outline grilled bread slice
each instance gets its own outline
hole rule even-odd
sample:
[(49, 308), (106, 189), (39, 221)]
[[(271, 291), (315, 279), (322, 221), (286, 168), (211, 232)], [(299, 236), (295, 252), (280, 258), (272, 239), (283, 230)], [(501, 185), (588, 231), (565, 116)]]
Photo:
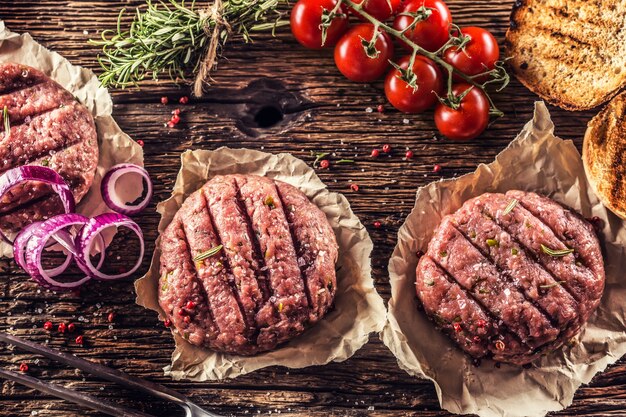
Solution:
[(568, 110), (582, 110), (595, 107), (609, 100), (626, 84), (626, 0), (516, 0), (511, 16), (511, 23), (506, 35), (507, 56), (511, 57), (510, 65), (515, 76), (528, 88), (549, 102)]
[(583, 160), (587, 177), (594, 190), (605, 206), (623, 219), (626, 219), (626, 91), (613, 98), (610, 102), (601, 112), (590, 121), (585, 135), (583, 147)]

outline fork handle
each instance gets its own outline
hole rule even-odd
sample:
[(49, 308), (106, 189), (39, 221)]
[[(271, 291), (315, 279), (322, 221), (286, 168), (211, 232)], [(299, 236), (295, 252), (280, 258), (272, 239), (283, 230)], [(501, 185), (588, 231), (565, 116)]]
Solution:
[(154, 416), (138, 411), (134, 410), (82, 393), (68, 389), (64, 387), (39, 380), (30, 376), (21, 374), (0, 368), (0, 378), (7, 379), (48, 394), (63, 399), (79, 404), (91, 409), (116, 417), (152, 417)]
[(88, 361), (73, 355), (51, 349), (47, 347), (15, 336), (0, 332), (0, 341), (11, 344), (30, 352), (40, 354), (50, 359), (56, 360), (106, 380), (117, 383), (128, 388), (145, 392), (162, 399), (176, 403), (183, 407), (190, 402), (185, 396), (177, 392), (162, 385), (123, 373), (123, 372)]

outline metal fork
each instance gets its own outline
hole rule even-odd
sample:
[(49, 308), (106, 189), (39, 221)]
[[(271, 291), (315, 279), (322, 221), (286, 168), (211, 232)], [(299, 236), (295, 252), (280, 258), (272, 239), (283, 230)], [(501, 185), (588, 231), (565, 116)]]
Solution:
[[(150, 382), (98, 364), (85, 360), (73, 355), (54, 350), (42, 345), (25, 340), (15, 336), (0, 332), (0, 341), (17, 347), (30, 352), (39, 354), (50, 359), (69, 365), (106, 380), (117, 383), (132, 390), (139, 390), (176, 404), (185, 410), (185, 417), (222, 417), (203, 409), (178, 392), (156, 383)], [(86, 394), (81, 393), (22, 374), (0, 368), (0, 378), (4, 378), (43, 392), (87, 407), (115, 417), (153, 417), (153, 416), (139, 411), (130, 409)]]

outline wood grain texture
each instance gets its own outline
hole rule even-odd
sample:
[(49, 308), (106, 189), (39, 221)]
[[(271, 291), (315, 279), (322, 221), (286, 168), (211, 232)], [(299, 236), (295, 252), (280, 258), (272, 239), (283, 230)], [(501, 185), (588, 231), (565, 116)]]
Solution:
[[(175, 105), (162, 106), (158, 99), (165, 94), (173, 101), (188, 93), (188, 88), (170, 83), (144, 82), (140, 94), (135, 90), (113, 90), (115, 118), (125, 132), (145, 142), (145, 163), (156, 184), (154, 203), (138, 220), (147, 237), (148, 251), (153, 251), (158, 219), (154, 205), (168, 196), (179, 168), (179, 153), (188, 149), (214, 149), (223, 145), (277, 152), (287, 151), (312, 163), (311, 151), (337, 153), (330, 159), (355, 158), (355, 165), (337, 165), (318, 173), (331, 189), (345, 194), (374, 240), (373, 270), (377, 289), (387, 301), (390, 295), (386, 265), (394, 245), (398, 228), (413, 206), (416, 188), (431, 181), (472, 172), (478, 163), (489, 163), (531, 118), (535, 96), (515, 81), (506, 91), (495, 96), (497, 104), (506, 114), (478, 140), (465, 144), (437, 140), (431, 113), (408, 117), (386, 107), (383, 114), (365, 111), (385, 102), (381, 84), (359, 85), (347, 81), (335, 70), (331, 51), (316, 52), (302, 49), (284, 28), (275, 38), (259, 35), (253, 44), (230, 43), (214, 77), (214, 86), (206, 96), (183, 107), (182, 123), (174, 130), (163, 127)], [(442, 416), (432, 384), (407, 375), (376, 336), (348, 362), (297, 370), (268, 368), (230, 381), (210, 383), (173, 382), (162, 375), (173, 348), (172, 338), (153, 313), (135, 305), (132, 281), (90, 285), (81, 296), (43, 292), (9, 261), (0, 261), (0, 329), (44, 343), (175, 388), (220, 413), (237, 415), (278, 413), (291, 416)], [(30, 32), (35, 39), (76, 63), (97, 71), (96, 48), (87, 44), (87, 38), (99, 36), (98, 30), (114, 27), (120, 7), (133, 8), (140, 1), (43, 1), (0, 0), (0, 15), (12, 31)], [(163, 416), (180, 415), (161, 402), (103, 383), (72, 369), (1, 347), (0, 366), (16, 369), (22, 361), (29, 361), (32, 375)], [(578, 391), (574, 404), (558, 416), (621, 416), (626, 408), (626, 363), (621, 361)], [(0, 416), (25, 416), (36, 410), (39, 416), (93, 416), (97, 415), (9, 382), (0, 381)], [(459, 25), (482, 25), (492, 30), (502, 42), (513, 0), (449, 0), (449, 5)], [(560, 137), (573, 140), (580, 149), (586, 123), (596, 112), (570, 113), (550, 107)], [(254, 127), (254, 113), (267, 104), (283, 107), (287, 114), (282, 123), (268, 129)], [(41, 329), (45, 321), (77, 323), (75, 336), (59, 336)], [(393, 147), (393, 155), (370, 159), (371, 149), (386, 143)], [(76, 334), (84, 334), (87, 344), (80, 348), (73, 341)], [(407, 147), (416, 155), (411, 161), (402, 160)], [(349, 190), (351, 181), (361, 186), (358, 194)], [(118, 314), (113, 324), (106, 321), (109, 311)], [(444, 167), (439, 174), (432, 173), (434, 163)], [(146, 257), (141, 273), (146, 271), (150, 257)], [(373, 228), (374, 221), (382, 221), (382, 228)], [(123, 257), (117, 261), (120, 265), (130, 262)]]

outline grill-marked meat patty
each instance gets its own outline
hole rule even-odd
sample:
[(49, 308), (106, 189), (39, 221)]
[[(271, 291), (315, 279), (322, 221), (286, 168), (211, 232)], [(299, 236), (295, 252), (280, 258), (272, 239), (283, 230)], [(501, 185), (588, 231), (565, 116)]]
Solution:
[[(247, 355), (270, 350), (300, 334), (323, 317), (332, 304), (336, 289), (335, 264), (339, 255), (335, 235), (324, 214), (297, 189), (285, 183), (253, 175), (227, 175), (215, 177), (187, 198), (161, 238), (161, 278), (159, 282), (159, 303), (177, 331), (192, 344), (223, 352)], [(214, 254), (205, 256), (211, 249), (216, 249)]]
[(510, 191), (505, 194), (484, 194), (468, 201), (456, 212), (444, 218), (429, 244), (427, 253), (420, 259), (417, 268), (417, 294), (428, 316), (467, 353), (474, 358), (491, 357), (499, 361), (521, 364), (529, 363), (541, 354), (555, 349), (577, 334), (599, 303), (604, 287), (604, 266), (599, 242), (591, 225), (580, 216), (550, 199), (530, 192)]
[[(5, 132), (3, 122), (0, 134), (0, 174), (12, 168), (23, 165), (40, 165), (52, 168), (62, 176), (71, 188), (77, 203), (86, 194), (92, 184), (99, 155), (96, 130), (92, 115), (82, 104), (78, 103), (72, 94), (38, 70), (21, 64), (0, 64), (0, 111), (7, 107), (11, 132)], [(63, 207), (58, 198), (47, 185), (35, 182), (29, 182), (13, 189), (0, 204), (0, 229), (15, 231), (32, 222), (41, 220), (63, 211)]]

